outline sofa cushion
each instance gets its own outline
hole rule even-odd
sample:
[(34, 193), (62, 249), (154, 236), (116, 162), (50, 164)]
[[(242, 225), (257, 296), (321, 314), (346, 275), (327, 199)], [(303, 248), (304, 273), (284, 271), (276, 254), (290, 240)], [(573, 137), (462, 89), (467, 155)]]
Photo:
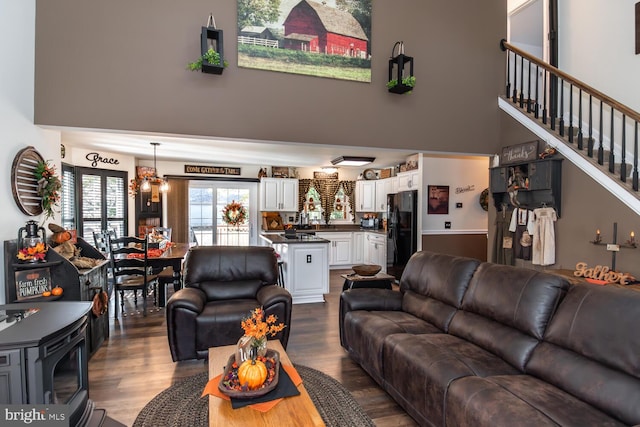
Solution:
[(449, 327), (449, 333), (463, 338), (499, 356), (522, 371), (534, 348), (542, 338), (551, 317), (560, 301), (566, 293), (569, 285), (565, 279), (559, 276), (527, 269), (487, 263), (483, 263), (478, 267), (464, 296), (461, 309), (453, 318)]
[(527, 372), (549, 382), (627, 424), (640, 424), (640, 335), (637, 328), (640, 324), (640, 293), (634, 291), (607, 286), (585, 284), (572, 287), (553, 318), (543, 342), (535, 350), (526, 368)]
[(372, 377), (380, 382), (382, 378), (383, 352), (383, 342), (388, 335), (402, 333), (419, 334), (443, 332), (429, 323), (417, 318), (410, 314), (400, 311), (352, 311), (346, 313), (343, 325), (343, 332), (350, 352)]
[(445, 396), (450, 383), (458, 378), (477, 375), (482, 376), (506, 374), (518, 374), (517, 370), (498, 357), (473, 344), (451, 335), (445, 334), (411, 335), (407, 334), (393, 334), (384, 339), (384, 374), (385, 388), (412, 416), (423, 414), (435, 425), (443, 425)]
[(594, 408), (588, 404), (549, 384), (534, 377), (526, 375), (509, 375), (482, 378), (478, 377), (467, 377), (456, 380), (450, 386), (446, 398), (446, 425), (492, 426), (511, 425), (536, 427), (541, 426), (619, 426), (626, 425)]
[(443, 331), (447, 331), (449, 323), (459, 306), (473, 274), (480, 262), (475, 259), (422, 251), (414, 254), (407, 263), (400, 282), (400, 291), (404, 294), (402, 311), (410, 313), (435, 325)]

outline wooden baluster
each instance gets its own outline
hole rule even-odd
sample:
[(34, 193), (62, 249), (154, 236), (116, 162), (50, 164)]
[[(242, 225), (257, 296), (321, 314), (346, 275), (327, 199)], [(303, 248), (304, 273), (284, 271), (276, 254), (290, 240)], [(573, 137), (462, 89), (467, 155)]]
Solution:
[(604, 101), (600, 100), (599, 131), (599, 137), (598, 160), (598, 164), (603, 165), (604, 161), (603, 135), (603, 102)]
[(638, 121), (635, 121), (634, 142), (634, 170), (633, 175), (632, 186), (635, 191), (638, 191), (639, 187), (639, 180), (638, 163), (638, 159), (640, 154), (638, 151)]
[(622, 116), (622, 132), (621, 139), (622, 137), (621, 150), (621, 159), (620, 174), (620, 178), (622, 182), (626, 182), (626, 174), (627, 176), (626, 169), (627, 171), (626, 164), (626, 116), (624, 113)]
[(589, 126), (587, 151), (587, 155), (591, 158), (593, 158), (593, 121), (592, 100), (592, 96), (593, 95), (589, 94)]
[(559, 119), (559, 128), (560, 136), (564, 138), (564, 111), (563, 113), (564, 105), (564, 79), (560, 79), (560, 98)]
[(615, 157), (614, 150), (615, 146), (614, 141), (615, 140), (614, 133), (614, 115), (615, 111), (613, 106), (611, 106), (610, 132), (610, 142), (609, 165), (609, 172), (615, 173)]
[(543, 124), (547, 125), (547, 113), (548, 115), (547, 106), (547, 75), (548, 73), (545, 69), (543, 79), (543, 110), (542, 114), (543, 114), (542, 120)]

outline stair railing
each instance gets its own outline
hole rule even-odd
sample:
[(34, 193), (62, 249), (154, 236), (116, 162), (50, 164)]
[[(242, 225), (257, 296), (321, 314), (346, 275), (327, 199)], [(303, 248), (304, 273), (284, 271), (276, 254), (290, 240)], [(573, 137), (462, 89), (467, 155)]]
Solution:
[[(640, 120), (640, 114), (590, 86), (522, 50), (503, 39), (501, 43), (501, 49), (507, 52), (506, 69), (506, 96), (512, 103), (528, 113), (552, 130), (558, 132), (561, 138), (570, 144), (576, 144), (577, 150), (585, 150), (585, 132), (586, 136), (586, 156), (594, 159), (594, 148), (598, 165), (605, 165), (605, 151), (608, 151), (608, 171), (615, 175), (616, 156), (620, 159), (619, 179), (625, 183), (631, 174), (631, 187), (638, 192), (639, 180), (638, 124)], [(627, 154), (633, 157), (633, 171), (630, 175), (627, 167)], [(632, 152), (628, 153), (628, 147), (632, 145)], [(608, 139), (608, 149), (604, 148)], [(620, 142), (616, 151), (616, 141)], [(628, 139), (632, 139), (632, 144), (628, 143)], [(583, 115), (587, 116), (586, 122)]]

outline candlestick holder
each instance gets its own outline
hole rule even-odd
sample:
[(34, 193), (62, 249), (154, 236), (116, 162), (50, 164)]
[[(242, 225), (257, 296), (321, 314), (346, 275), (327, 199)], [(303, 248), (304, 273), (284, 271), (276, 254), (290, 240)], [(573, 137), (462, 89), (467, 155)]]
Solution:
[(602, 245), (606, 246), (606, 250), (612, 252), (612, 257), (611, 270), (614, 271), (616, 270), (616, 254), (623, 248), (635, 249), (637, 246), (634, 238), (634, 234), (635, 233), (631, 232), (630, 239), (624, 244), (617, 244), (617, 224), (615, 221), (613, 224), (613, 241), (610, 243), (603, 243), (599, 230), (597, 231), (595, 239), (589, 242), (595, 245)]

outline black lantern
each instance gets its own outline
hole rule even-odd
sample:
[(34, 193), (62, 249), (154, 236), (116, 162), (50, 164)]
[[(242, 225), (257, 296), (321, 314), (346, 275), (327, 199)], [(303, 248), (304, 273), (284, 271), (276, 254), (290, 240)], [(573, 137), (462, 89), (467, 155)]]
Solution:
[(218, 74), (222, 74), (224, 67), (223, 42), (223, 31), (215, 28), (215, 21), (213, 15), (210, 15), (206, 27), (202, 27), (201, 32), (201, 54), (204, 58), (209, 49), (213, 49), (219, 56), (217, 64), (211, 63), (206, 59), (203, 59), (201, 71), (205, 73)]
[[(388, 75), (389, 79), (387, 85), (389, 93), (403, 94), (412, 91), (415, 84), (413, 61), (412, 57), (404, 55), (404, 46), (402, 41), (400, 41), (395, 43), (389, 63), (389, 71)], [(408, 63), (408, 75), (405, 75), (405, 69)], [(394, 56), (397, 47), (398, 49), (398, 54)]]
[(26, 226), (19, 229), (18, 236), (18, 249), (26, 249), (34, 247), (39, 243), (45, 244), (46, 240), (46, 232), (44, 228), (38, 225), (36, 221), (31, 220), (26, 223)]

